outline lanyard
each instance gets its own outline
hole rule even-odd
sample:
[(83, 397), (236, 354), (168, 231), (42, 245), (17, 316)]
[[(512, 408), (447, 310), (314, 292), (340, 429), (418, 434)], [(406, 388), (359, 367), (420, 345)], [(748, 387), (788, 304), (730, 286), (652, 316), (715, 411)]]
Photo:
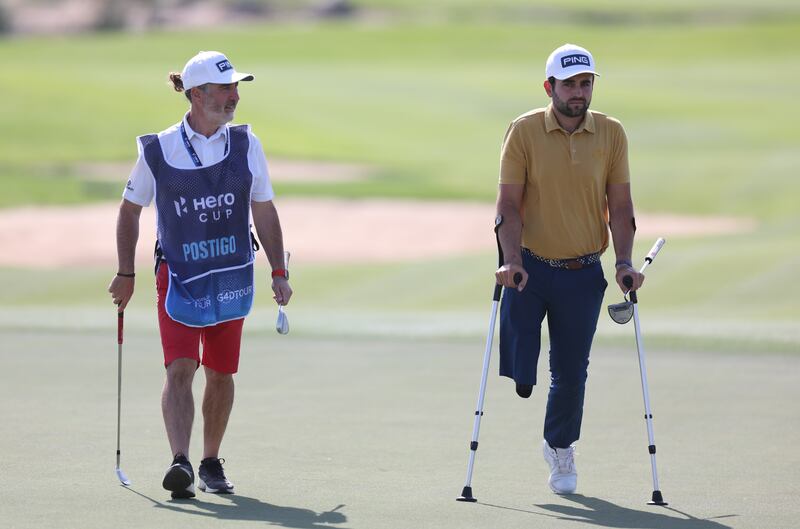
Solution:
[[(202, 167), (203, 165), (198, 155), (193, 147), (190, 142), (186, 133), (185, 128), (183, 120), (180, 125), (180, 130), (183, 142), (185, 147), (195, 166), (196, 167)], [(224, 156), (227, 156), (229, 145), (229, 131), (226, 135), (226, 139), (224, 151)]]

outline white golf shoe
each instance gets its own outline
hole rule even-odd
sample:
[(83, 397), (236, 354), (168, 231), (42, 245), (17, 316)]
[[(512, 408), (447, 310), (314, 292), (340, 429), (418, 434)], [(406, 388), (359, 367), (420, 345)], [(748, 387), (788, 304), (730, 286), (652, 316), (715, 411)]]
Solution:
[(548, 482), (552, 491), (558, 494), (570, 494), (574, 493), (577, 487), (577, 473), (574, 461), (574, 444), (567, 448), (551, 448), (545, 439), (543, 442), (543, 450), (544, 458), (550, 468), (550, 476)]

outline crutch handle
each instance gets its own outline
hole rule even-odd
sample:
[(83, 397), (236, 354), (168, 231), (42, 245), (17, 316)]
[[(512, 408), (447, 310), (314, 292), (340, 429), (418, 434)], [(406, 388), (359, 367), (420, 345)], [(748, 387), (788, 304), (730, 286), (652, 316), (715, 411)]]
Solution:
[(655, 243), (645, 258), (645, 260), (648, 264), (652, 262), (655, 258), (665, 243), (665, 238), (659, 238)]
[(626, 294), (627, 296), (628, 294), (632, 303), (638, 303), (638, 299), (636, 291), (630, 290), (633, 287), (633, 278), (629, 275), (623, 276), (623, 283), (625, 287), (629, 289), (629, 290)]

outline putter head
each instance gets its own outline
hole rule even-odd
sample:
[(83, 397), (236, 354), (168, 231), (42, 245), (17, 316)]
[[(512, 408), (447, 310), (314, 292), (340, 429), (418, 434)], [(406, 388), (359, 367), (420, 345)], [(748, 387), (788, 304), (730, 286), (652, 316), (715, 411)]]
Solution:
[(120, 468), (116, 468), (115, 470), (118, 478), (122, 485), (126, 486), (130, 486), (131, 482)]
[(613, 321), (619, 324), (625, 324), (629, 322), (633, 315), (634, 309), (634, 304), (630, 301), (626, 301), (608, 306), (608, 313)]
[(288, 334), (289, 330), (289, 324), (288, 319), (283, 309), (283, 305), (279, 307), (278, 316), (276, 322), (276, 330), (278, 333), (283, 335)]

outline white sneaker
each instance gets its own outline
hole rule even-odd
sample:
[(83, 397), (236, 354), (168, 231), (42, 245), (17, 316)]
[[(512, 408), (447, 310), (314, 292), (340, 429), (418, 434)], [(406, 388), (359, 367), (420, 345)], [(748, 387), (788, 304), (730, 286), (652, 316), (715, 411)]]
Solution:
[(570, 494), (574, 493), (577, 487), (577, 473), (574, 461), (574, 444), (567, 448), (551, 448), (545, 439), (543, 442), (543, 450), (544, 458), (550, 468), (550, 475), (548, 483), (552, 491), (558, 494)]

